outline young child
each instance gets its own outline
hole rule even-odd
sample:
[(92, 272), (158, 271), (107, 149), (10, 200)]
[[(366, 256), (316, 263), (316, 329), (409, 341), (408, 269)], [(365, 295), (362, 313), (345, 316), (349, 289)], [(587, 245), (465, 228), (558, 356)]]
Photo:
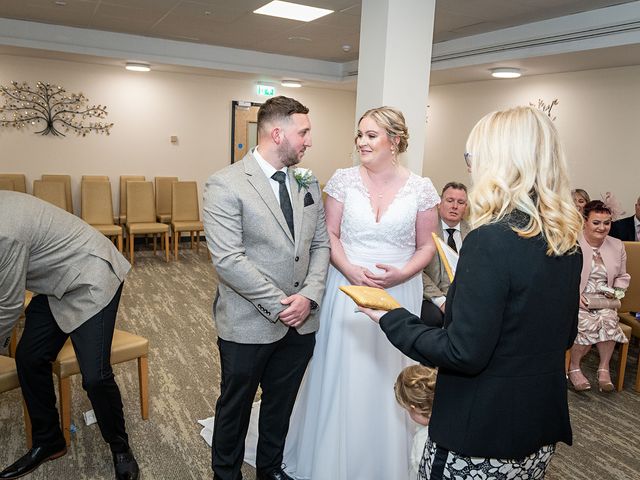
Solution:
[(394, 388), (396, 399), (400, 406), (407, 410), (412, 420), (419, 425), (415, 433), (411, 453), (411, 459), (410, 480), (418, 479), (418, 468), (422, 458), (428, 434), (428, 426), (432, 408), (434, 392), (437, 374), (437, 370), (420, 365), (412, 365), (402, 370), (397, 379)]

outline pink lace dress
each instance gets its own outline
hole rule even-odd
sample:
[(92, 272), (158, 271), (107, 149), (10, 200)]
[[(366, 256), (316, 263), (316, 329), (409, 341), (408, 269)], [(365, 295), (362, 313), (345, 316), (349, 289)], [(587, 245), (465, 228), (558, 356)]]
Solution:
[[(587, 310), (582, 308), (579, 309), (578, 332), (575, 343), (582, 345), (591, 345), (602, 342), (612, 340), (621, 343), (627, 343), (628, 340), (620, 328), (618, 316), (616, 310), (607, 308), (595, 310)], [(600, 254), (597, 249), (593, 249), (593, 253), (591, 270), (584, 293), (597, 293), (600, 285), (607, 285), (607, 271)], [(585, 256), (589, 253), (585, 251)]]
[[(316, 337), (316, 346), (292, 416), (284, 457), (287, 472), (296, 479), (331, 480), (376, 479), (405, 479), (408, 475), (414, 425), (405, 412), (396, 402), (393, 387), (398, 373), (413, 362), (390, 344), (379, 327), (363, 314), (356, 311), (355, 304), (337, 288), (350, 282), (337, 270), (330, 265), (325, 294), (320, 313), (320, 329)], [(346, 255), (352, 263), (377, 271), (375, 263), (383, 263), (401, 267), (416, 253), (416, 213), (434, 207), (440, 200), (430, 180), (411, 174), (390, 205), (377, 222), (371, 206), (369, 194), (361, 179), (358, 166), (337, 171), (325, 187), (325, 192), (343, 204), (343, 213), (340, 236)], [(410, 312), (420, 315), (422, 295), (422, 277), (417, 275), (404, 283), (388, 290)]]

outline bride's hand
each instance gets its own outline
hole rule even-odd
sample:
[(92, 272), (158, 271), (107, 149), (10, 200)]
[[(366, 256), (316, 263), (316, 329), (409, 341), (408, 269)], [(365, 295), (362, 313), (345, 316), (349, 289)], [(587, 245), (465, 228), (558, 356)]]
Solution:
[(374, 282), (377, 287), (385, 289), (395, 286), (405, 281), (404, 275), (401, 270), (393, 266), (385, 264), (376, 264), (376, 268), (385, 271), (380, 274), (374, 274), (368, 271), (367, 276), (370, 281)]
[(376, 282), (372, 281), (369, 277), (374, 275), (373, 273), (364, 267), (356, 265), (352, 265), (350, 271), (345, 273), (345, 276), (349, 282), (353, 285), (374, 287), (381, 288)]

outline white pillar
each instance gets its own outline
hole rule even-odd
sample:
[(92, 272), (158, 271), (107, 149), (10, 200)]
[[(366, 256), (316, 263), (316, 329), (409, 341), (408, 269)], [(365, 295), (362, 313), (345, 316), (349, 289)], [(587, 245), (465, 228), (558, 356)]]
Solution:
[(433, 36), (433, 28), (436, 0), (362, 0), (362, 9), (358, 70), (356, 110), (356, 122), (366, 110), (384, 105), (396, 107), (402, 111), (406, 120), (410, 137), (408, 150), (401, 158), (404, 164), (417, 174), (422, 175), (426, 130), (427, 103)]

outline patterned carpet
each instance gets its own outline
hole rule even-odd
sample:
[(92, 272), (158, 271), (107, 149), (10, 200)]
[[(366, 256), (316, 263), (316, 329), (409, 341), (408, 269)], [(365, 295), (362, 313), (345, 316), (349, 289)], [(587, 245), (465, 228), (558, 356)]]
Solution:
[[(136, 362), (130, 362), (114, 367), (123, 398), (130, 441), (139, 462), (144, 480), (174, 480), (211, 478), (209, 449), (199, 434), (198, 420), (212, 415), (218, 391), (219, 369), (215, 330), (211, 318), (211, 306), (217, 278), (202, 248), (199, 254), (188, 250), (181, 251), (180, 262), (165, 263), (160, 255), (154, 258), (151, 251), (136, 252), (136, 265), (126, 281), (120, 307), (117, 327), (147, 337), (150, 342), (149, 366), (150, 418), (145, 422), (140, 417)], [(625, 387), (621, 393), (603, 394), (594, 391), (583, 394), (569, 393), (574, 434), (574, 446), (559, 445), (546, 479), (596, 479), (636, 480), (640, 471), (640, 395), (632, 390), (638, 355), (638, 344), (630, 348)], [(68, 455), (58, 460), (46, 464), (24, 479), (114, 479), (109, 449), (101, 437), (97, 425), (85, 426), (81, 413), (92, 408), (81, 387), (79, 375), (72, 378), (72, 423), (77, 427)], [(3, 468), (25, 452), (25, 442), (19, 389), (0, 396), (0, 464)], [(585, 370), (590, 379), (595, 378), (596, 355), (588, 355)], [(254, 470), (245, 464), (244, 479), (254, 480)], [(618, 365), (616, 353), (611, 365)]]

